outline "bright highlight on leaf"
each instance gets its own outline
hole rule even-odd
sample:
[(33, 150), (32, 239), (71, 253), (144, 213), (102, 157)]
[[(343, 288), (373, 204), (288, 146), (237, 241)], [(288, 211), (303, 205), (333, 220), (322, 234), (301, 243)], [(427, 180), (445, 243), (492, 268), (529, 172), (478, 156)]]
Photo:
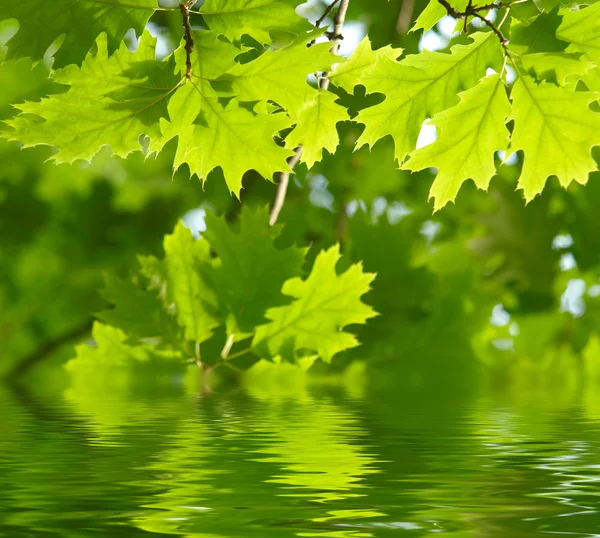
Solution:
[(478, 187), (485, 190), (495, 172), (494, 155), (496, 151), (505, 150), (508, 144), (509, 134), (505, 124), (510, 111), (510, 106), (503, 81), (498, 75), (491, 75), (481, 80), (478, 85), (460, 94), (461, 102), (453, 107), (435, 116), (431, 123), (437, 128), (438, 138), (431, 144), (412, 152), (403, 168), (416, 171), (429, 167), (437, 168), (438, 172), (429, 195), (435, 199), (434, 210), (438, 210), (454, 199), (464, 181), (471, 178)]
[(251, 112), (241, 106), (234, 99), (224, 108), (216, 98), (204, 99), (201, 120), (179, 132), (179, 140), (174, 166), (176, 170), (184, 163), (188, 164), (191, 172), (203, 180), (215, 167), (221, 167), (230, 191), (238, 197), (242, 186), (242, 175), (249, 170), (255, 170), (268, 180), (275, 174), (289, 169), (286, 159), (294, 153), (277, 145), (274, 141), (274, 135), (293, 124), (290, 118), (281, 113), (267, 114), (258, 107)]
[(516, 82), (512, 95), (513, 104), (511, 116), (515, 123), (510, 145), (511, 151), (524, 151), (524, 161), (522, 173), (519, 179), (518, 187), (522, 189), (526, 200), (530, 200), (542, 191), (548, 177), (556, 174), (562, 186), (567, 187), (573, 180), (582, 184), (586, 184), (589, 174), (597, 168), (591, 153), (592, 147), (600, 144), (600, 114), (591, 111), (589, 105), (600, 98), (600, 93), (592, 92), (573, 92), (545, 83), (538, 85), (530, 78), (525, 77)]

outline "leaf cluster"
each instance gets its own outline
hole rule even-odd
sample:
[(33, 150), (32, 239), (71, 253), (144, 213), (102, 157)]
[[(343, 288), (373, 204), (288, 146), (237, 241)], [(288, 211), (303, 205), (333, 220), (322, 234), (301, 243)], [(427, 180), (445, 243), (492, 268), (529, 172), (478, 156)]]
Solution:
[(106, 330), (101, 324), (95, 329), (100, 335), (112, 330), (120, 342), (149, 346), (156, 350), (168, 350), (182, 361), (191, 360), (200, 364), (213, 365), (251, 354), (256, 357), (307, 363), (319, 357), (328, 363), (335, 354), (358, 345), (356, 337), (343, 330), (345, 326), (363, 323), (376, 313), (361, 301), (361, 296), (369, 291), (373, 275), (363, 272), (358, 263), (339, 273), (336, 267), (340, 260), (339, 248), (333, 247), (318, 255), (306, 279), (301, 278), (306, 251), (295, 247), (277, 248), (280, 227), (269, 227), (264, 210), (244, 209), (237, 227), (230, 226), (224, 219), (210, 214), (207, 218), (207, 230), (196, 240), (189, 229), (180, 224), (164, 240), (164, 258), (141, 257), (139, 272), (126, 280), (108, 274), (103, 295), (114, 307), (99, 313), (96, 318), (112, 328)]

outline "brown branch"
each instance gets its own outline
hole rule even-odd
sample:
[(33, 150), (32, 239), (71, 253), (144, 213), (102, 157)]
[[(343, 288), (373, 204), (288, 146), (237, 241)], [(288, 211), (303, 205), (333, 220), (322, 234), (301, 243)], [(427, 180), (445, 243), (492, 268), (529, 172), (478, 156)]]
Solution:
[[(329, 36), (330, 41), (334, 44), (331, 50), (332, 54), (338, 54), (339, 50), (339, 41), (343, 38), (341, 34), (345, 18), (349, 3), (349, 0), (342, 0), (340, 5), (333, 19), (334, 27), (333, 31)], [(329, 86), (328, 72), (323, 72), (322, 77), (319, 83), (319, 87), (323, 90), (327, 90)]]
[(192, 35), (192, 31), (190, 21), (190, 10), (195, 1), (196, 0), (189, 0), (188, 2), (178, 4), (183, 17), (184, 37), (186, 56), (186, 78), (190, 79), (192, 75), (192, 66), (191, 55), (194, 48), (194, 43)]
[(472, 0), (470, 0), (465, 10), (466, 11), (459, 11), (452, 6), (447, 0), (437, 0), (447, 11), (448, 15), (458, 20), (463, 19), (465, 20), (464, 28), (465, 34), (467, 30), (468, 17), (471, 16), (485, 22), (496, 35), (499, 39), (502, 46), (506, 53), (506, 46), (508, 41), (497, 26), (493, 22), (488, 20), (479, 13), (481, 11), (491, 9), (498, 9), (507, 5), (499, 2), (477, 7), (472, 7)]
[(468, 3), (465, 13), (464, 22), (463, 32), (466, 34), (468, 33), (468, 14), (472, 7), (472, 0), (469, 0)]
[(340, 0), (333, 0), (326, 8), (323, 14), (315, 23), (315, 28), (319, 28), (321, 24), (339, 1)]
[(495, 2), (493, 3), (492, 3), (480, 6), (472, 7), (471, 10), (472, 12), (487, 11), (494, 9), (500, 9), (505, 6), (508, 5), (502, 2)]
[(44, 343), (34, 351), (16, 364), (6, 375), (6, 380), (13, 381), (21, 377), (33, 368), (56, 352), (63, 346), (77, 340), (79, 340), (90, 333), (94, 321), (89, 319), (83, 323), (49, 341)]
[(506, 50), (506, 46), (508, 41), (504, 36), (497, 26), (492, 22), (488, 20), (484, 17), (477, 13), (475, 13), (473, 17), (477, 18), (486, 24), (496, 35), (498, 37), (503, 48)]

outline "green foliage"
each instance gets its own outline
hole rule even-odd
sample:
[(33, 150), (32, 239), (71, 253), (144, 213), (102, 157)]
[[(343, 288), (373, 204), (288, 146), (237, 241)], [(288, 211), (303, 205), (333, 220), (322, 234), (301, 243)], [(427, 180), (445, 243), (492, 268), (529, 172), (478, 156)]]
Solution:
[(56, 163), (71, 163), (78, 159), (91, 160), (105, 145), (110, 146), (113, 153), (123, 158), (139, 148), (139, 139), (143, 134), (154, 140), (161, 135), (158, 129), (160, 116), (166, 112), (165, 99), (178, 85), (178, 79), (173, 73), (173, 66), (167, 62), (154, 62), (156, 41), (147, 31), (142, 37), (138, 51), (132, 54), (123, 43), (115, 55), (109, 56), (105, 36), (98, 37), (96, 54), (88, 55), (81, 68), (70, 66), (53, 72), (52, 78), (55, 82), (70, 86), (66, 92), (56, 93), (38, 102), (27, 102), (17, 105), (22, 114), (6, 122), (11, 128), (10, 139), (23, 141), (25, 148), (46, 143), (52, 139), (52, 143), (59, 151), (51, 157)]
[[(14, 362), (70, 333), (84, 336), (96, 311), (95, 348), (77, 347), (82, 362), (135, 362), (249, 367), (262, 358), (308, 365), (317, 355), (337, 369), (351, 360), (366, 358), (388, 369), (397, 360), (418, 377), (419, 368), (432, 372), (505, 354), (545, 355), (547, 346), (566, 346), (577, 357), (595, 335), (599, 265), (596, 215), (600, 118), (600, 3), (550, 0), (491, 4), (482, 0), (416, 3), (409, 22), (398, 1), (375, 9), (365, 0), (339, 1), (329, 12), (324, 4), (300, 5), (300, 0), (232, 0), (160, 4), (154, 0), (33, 3), (0, 0), (0, 115), (3, 140), (0, 146), (0, 338)], [(338, 54), (344, 22), (364, 24), (367, 34), (347, 58)], [(192, 208), (204, 214), (199, 240), (177, 220)], [(270, 216), (263, 208), (275, 199), (277, 178), (284, 207)], [(428, 51), (426, 35), (437, 35), (444, 50)], [(505, 309), (510, 322), (496, 326), (498, 307)], [(445, 16), (455, 20), (453, 34), (439, 24)], [(538, 349), (529, 341), (536, 333), (548, 335)], [(567, 292), (575, 286), (584, 290), (576, 301)], [(56, 291), (64, 280), (70, 283), (59, 299)], [(435, 341), (444, 353), (423, 348)], [(105, 289), (95, 294), (105, 272)]]
[[(103, 296), (115, 306), (99, 314), (98, 318), (111, 326), (96, 325), (96, 331), (110, 335), (109, 341), (123, 349), (119, 356), (128, 354), (126, 339), (158, 352), (168, 351), (168, 356), (178, 358), (181, 363), (190, 358), (210, 364), (227, 360), (232, 343), (253, 337), (252, 350), (257, 357), (280, 357), (292, 362), (299, 358), (298, 350), (310, 349), (328, 363), (335, 354), (358, 344), (356, 337), (341, 330), (347, 325), (363, 323), (375, 313), (359, 299), (368, 291), (373, 275), (363, 273), (357, 264), (337, 276), (335, 267), (340, 259), (339, 249), (332, 248), (318, 256), (306, 281), (299, 278), (306, 253), (296, 247), (278, 248), (274, 244), (280, 232), (279, 227), (270, 228), (264, 210), (245, 209), (240, 216), (239, 230), (233, 230), (221, 217), (207, 216), (207, 230), (198, 241), (181, 223), (164, 240), (165, 260), (141, 259), (139, 273), (127, 281), (108, 275)], [(98, 354), (111, 352), (98, 346)], [(218, 343), (217, 349), (209, 340), (214, 337)], [(211, 356), (216, 348), (222, 356)], [(96, 352), (86, 350), (83, 357)], [(225, 337), (219, 329), (225, 328)]]
[(372, 145), (384, 136), (391, 135), (395, 144), (395, 156), (401, 164), (408, 153), (415, 149), (422, 123), (427, 117), (443, 111), (456, 103), (458, 90), (473, 87), (480, 78), (484, 76), (488, 67), (501, 68), (502, 57), (493, 33), (477, 33), (472, 35), (473, 41), (470, 45), (454, 45), (451, 55), (425, 51), (418, 55), (411, 55), (398, 62), (384, 56), (379, 58), (373, 67), (367, 70), (358, 80), (369, 91), (385, 94), (385, 100), (380, 104), (361, 111), (355, 120), (365, 124), (365, 130), (356, 143), (359, 147), (365, 144)]
[(209, 25), (211, 29), (222, 33), (230, 39), (238, 38), (244, 34), (250, 35), (262, 43), (270, 43), (270, 31), (277, 30), (295, 33), (300, 33), (310, 28), (308, 22), (295, 14), (295, 7), (300, 3), (296, 0), (282, 0), (274, 2), (270, 0), (207, 0), (199, 10), (204, 19)]

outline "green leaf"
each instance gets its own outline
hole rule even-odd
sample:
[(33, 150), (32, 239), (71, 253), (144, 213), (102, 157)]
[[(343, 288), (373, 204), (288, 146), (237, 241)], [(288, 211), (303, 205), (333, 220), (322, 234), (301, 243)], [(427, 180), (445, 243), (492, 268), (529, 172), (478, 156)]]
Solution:
[(322, 152), (324, 148), (333, 155), (339, 143), (339, 138), (336, 126), (338, 122), (348, 120), (349, 116), (345, 108), (335, 103), (336, 96), (330, 92), (320, 90), (315, 96), (313, 102), (306, 104), (299, 114), (297, 126), (286, 138), (286, 147), (292, 149), (298, 146), (302, 146), (301, 160), (310, 168), (318, 161), (322, 160)]
[(521, 59), (525, 68), (529, 71), (533, 71), (538, 79), (548, 79), (550, 74), (552, 79), (562, 86), (574, 86), (578, 80), (583, 79), (586, 74), (595, 67), (595, 64), (588, 60), (580, 54), (576, 53), (538, 53), (524, 55)]
[(65, 38), (55, 57), (54, 67), (60, 67), (74, 63), (81, 63), (99, 35), (104, 33), (107, 49), (109, 54), (120, 48), (122, 40), (129, 29), (133, 28), (139, 36), (142, 32), (147, 22), (158, 6), (157, 0), (54, 0), (46, 2), (0, 0), (0, 21), (13, 18), (19, 22), (19, 32), (9, 41), (7, 59), (14, 58), (30, 57), (34, 60), (41, 60), (50, 45), (64, 33)]
[(415, 149), (417, 140), (423, 121), (448, 108), (457, 102), (459, 89), (467, 89), (475, 85), (484, 75), (488, 67), (494, 67), (499, 71), (502, 64), (502, 55), (497, 37), (491, 33), (473, 33), (471, 45), (455, 45), (449, 54), (425, 51), (407, 57), (400, 62), (395, 62), (386, 57), (380, 57), (373, 69), (368, 71), (359, 81), (366, 86), (368, 92), (377, 92), (385, 95), (385, 99), (382, 103), (361, 111), (355, 121), (365, 124), (365, 129), (357, 142), (357, 148), (366, 145), (371, 146), (378, 140), (388, 135), (392, 135), (395, 145), (395, 156), (401, 164), (407, 154)]
[(329, 75), (329, 79), (333, 84), (342, 88), (349, 93), (352, 93), (355, 85), (359, 84), (359, 78), (364, 74), (367, 69), (373, 67), (379, 57), (387, 57), (394, 62), (402, 53), (402, 49), (388, 46), (375, 50), (372, 49), (371, 42), (367, 35), (358, 45), (348, 60), (337, 64), (334, 69)]
[(175, 304), (178, 322), (185, 330), (186, 339), (200, 343), (209, 339), (212, 335), (213, 331), (219, 324), (217, 313), (217, 299), (212, 289), (207, 286), (203, 280), (199, 270), (201, 266), (209, 261), (210, 257), (208, 244), (204, 241), (196, 241), (189, 230), (180, 223), (176, 227), (173, 234), (165, 236), (164, 245), (168, 276), (167, 290), (170, 298)]
[(280, 227), (270, 227), (267, 212), (261, 209), (250, 209), (244, 208), (240, 216), (239, 231), (234, 231), (223, 218), (209, 213), (206, 218), (207, 231), (202, 236), (208, 241), (218, 257), (219, 263), (210, 270), (210, 280), (221, 303), (221, 310), (226, 318), (228, 334), (251, 333), (257, 325), (265, 322), (264, 314), (267, 308), (285, 304), (286, 300), (281, 293), (281, 287), (287, 279), (300, 275), (304, 259), (303, 249), (292, 247), (284, 249), (276, 248), (274, 242), (280, 232)]
[(211, 29), (223, 34), (228, 38), (233, 40), (246, 33), (261, 43), (267, 43), (271, 41), (269, 33), (272, 30), (280, 30), (292, 33), (299, 33), (307, 31), (311, 26), (306, 20), (296, 14), (295, 9), (301, 0), (206, 0), (199, 10)]
[[(441, 19), (448, 15), (448, 12), (444, 6), (437, 0), (429, 0), (428, 4), (418, 17), (410, 31), (413, 32), (423, 29), (423, 33), (425, 33), (432, 29)], [(453, 8), (460, 12), (464, 11), (469, 3), (469, 0), (453, 0), (451, 4)], [(483, 5), (487, 2), (478, 2), (476, 1), (471, 3), (475, 8), (479, 5)]]
[[(161, 151), (166, 143), (190, 127), (198, 117), (205, 105), (204, 98), (218, 99), (218, 93), (212, 88), (211, 83), (232, 67), (235, 63), (233, 58), (241, 52), (230, 43), (222, 41), (216, 32), (208, 31), (197, 31), (192, 33), (194, 47), (190, 58), (192, 66), (192, 75), (190, 80), (185, 79), (172, 95), (167, 105), (168, 119), (161, 119), (161, 138), (149, 146), (149, 153)], [(182, 44), (173, 54), (176, 66), (176, 72), (183, 78), (187, 71), (185, 46)]]
[(179, 358), (178, 352), (156, 350), (153, 346), (136, 344), (130, 345), (126, 343), (127, 335), (121, 330), (95, 321), (92, 331), (92, 335), (96, 344), (94, 348), (84, 344), (76, 345), (76, 358), (67, 363), (66, 367), (69, 372), (76, 374), (81, 368), (89, 374), (88, 366), (124, 366), (134, 363), (146, 363), (156, 359), (161, 360)]
[(150, 291), (142, 289), (134, 284), (131, 280), (124, 280), (108, 274), (105, 279), (105, 287), (102, 293), (103, 297), (114, 305), (113, 309), (103, 311), (96, 315), (99, 320), (138, 338), (146, 338), (161, 337), (167, 342), (173, 341), (177, 332), (177, 326), (172, 317), (166, 313), (156, 291)]
[(236, 100), (232, 100), (227, 106), (223, 107), (217, 99), (204, 99), (204, 108), (199, 121), (179, 131), (179, 140), (174, 165), (175, 170), (187, 162), (191, 173), (204, 180), (210, 171), (217, 167), (221, 168), (230, 191), (238, 197), (242, 187), (242, 177), (247, 170), (254, 170), (267, 179), (271, 179), (275, 173), (289, 171), (287, 160), (294, 152), (277, 145), (272, 137), (294, 123), (284, 113), (266, 114), (258, 104), (252, 112), (239, 106)]
[(267, 316), (272, 322), (258, 327), (253, 340), (253, 347), (258, 352), (272, 357), (279, 356), (287, 360), (297, 359), (301, 351), (308, 350), (316, 353), (328, 363), (337, 352), (359, 345), (355, 336), (342, 330), (346, 325), (363, 323), (377, 314), (359, 299), (370, 289), (370, 284), (374, 278), (373, 274), (363, 272), (359, 264), (353, 265), (345, 272), (340, 275), (336, 274), (336, 265), (340, 259), (339, 246), (334, 246), (318, 255), (308, 279), (293, 278), (284, 284), (281, 292), (296, 299), (292, 304), (267, 310)]
[(139, 140), (142, 135), (159, 138), (159, 119), (166, 114), (166, 100), (181, 79), (173, 73), (173, 66), (169, 61), (155, 62), (155, 39), (145, 32), (136, 53), (131, 53), (124, 44), (112, 57), (108, 56), (106, 37), (102, 34), (97, 41), (98, 53), (88, 55), (81, 68), (72, 66), (53, 72), (52, 78), (56, 82), (70, 86), (67, 92), (52, 95), (37, 102), (27, 102), (16, 106), (23, 114), (6, 122), (12, 128), (4, 134), (8, 139), (21, 141), (26, 148), (42, 144), (55, 146), (59, 151), (51, 158), (57, 163), (71, 163), (78, 159), (89, 160), (104, 146), (110, 146), (114, 154), (124, 157), (141, 148)]
[(4, 119), (15, 114), (14, 105), (21, 102), (39, 98), (39, 96), (52, 91), (58, 91), (60, 87), (53, 83), (48, 77), (49, 72), (42, 62), (35, 64), (26, 58), (18, 61), (7, 61), (0, 64), (0, 79), (2, 83), (0, 90), (0, 119)]
[[(429, 0), (429, 2), (423, 11), (421, 12), (410, 31), (411, 33), (422, 29), (424, 33), (430, 30), (443, 18), (447, 15), (447, 9), (437, 0)], [(458, 4), (455, 9), (459, 9)]]
[(479, 188), (486, 190), (492, 177), (495, 173), (494, 152), (507, 149), (509, 133), (505, 125), (510, 108), (504, 84), (498, 74), (483, 78), (478, 85), (460, 94), (460, 103), (435, 116), (431, 123), (437, 128), (438, 138), (433, 143), (411, 153), (403, 168), (415, 171), (430, 167), (438, 168), (438, 173), (430, 191), (430, 198), (435, 198), (434, 209), (436, 211), (454, 199), (464, 181), (471, 178)]
[(562, 17), (555, 11), (549, 13), (543, 13), (539, 15), (531, 21), (523, 22), (519, 22), (514, 19), (510, 29), (510, 37), (509, 46), (510, 50), (520, 55), (536, 53), (551, 52), (563, 52), (566, 48), (568, 44), (557, 37), (556, 32), (562, 21)]
[(235, 65), (222, 79), (230, 83), (234, 94), (241, 101), (271, 100), (283, 107), (295, 120), (299, 116), (299, 110), (314, 99), (315, 90), (309, 86), (306, 80), (307, 75), (317, 72), (326, 71), (336, 62), (342, 60), (330, 52), (331, 43), (322, 43), (307, 47), (310, 41), (323, 34), (324, 30), (318, 29), (310, 33), (299, 36), (290, 44), (277, 50), (269, 50), (251, 62)]
[(586, 52), (592, 60), (600, 61), (600, 3), (596, 3), (578, 11), (566, 11), (563, 15), (562, 21), (557, 31), (557, 37), (570, 43), (567, 50), (570, 52)]
[[(549, 12), (557, 6), (564, 8), (568, 8), (579, 3), (577, 0), (534, 0), (534, 2), (540, 11)], [(593, 2), (597, 0), (589, 0)]]
[(512, 96), (513, 103), (511, 116), (515, 123), (510, 146), (512, 152), (522, 150), (524, 154), (524, 163), (518, 185), (524, 192), (527, 202), (543, 190), (546, 180), (549, 176), (556, 175), (563, 186), (568, 186), (572, 180), (585, 185), (589, 174), (597, 168), (591, 153), (592, 146), (600, 145), (600, 115), (589, 108), (589, 104), (600, 97), (600, 92), (572, 92), (547, 83), (537, 85), (530, 77), (523, 77), (518, 80), (513, 89)]

